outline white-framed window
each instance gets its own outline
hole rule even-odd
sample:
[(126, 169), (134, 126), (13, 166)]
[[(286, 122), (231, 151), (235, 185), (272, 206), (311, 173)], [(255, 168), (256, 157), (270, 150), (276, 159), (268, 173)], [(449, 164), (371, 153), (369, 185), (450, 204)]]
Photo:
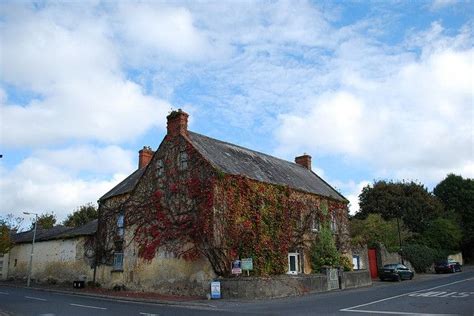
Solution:
[(331, 230), (334, 232), (338, 231), (337, 230), (337, 218), (335, 213), (333, 213), (335, 212), (331, 213)]
[(287, 274), (290, 274), (295, 275), (301, 272), (300, 263), (300, 254), (296, 252), (294, 252), (288, 254), (288, 270)]
[(188, 166), (188, 155), (186, 151), (187, 150), (181, 150), (179, 154), (179, 169), (182, 170), (186, 170)]
[(355, 270), (359, 270), (360, 268), (360, 256), (356, 255), (353, 255), (352, 258), (353, 269)]
[(123, 270), (123, 253), (121, 252), (116, 252), (114, 253), (113, 266), (113, 270)]
[(162, 176), (164, 175), (164, 163), (162, 159), (159, 159), (157, 162), (157, 176), (161, 177)]
[(117, 219), (117, 235), (121, 237), (124, 237), (124, 213), (125, 212), (121, 211), (118, 216)]
[(319, 232), (321, 228), (321, 222), (319, 216), (316, 214), (314, 214), (312, 220), (312, 224), (311, 228), (313, 232)]

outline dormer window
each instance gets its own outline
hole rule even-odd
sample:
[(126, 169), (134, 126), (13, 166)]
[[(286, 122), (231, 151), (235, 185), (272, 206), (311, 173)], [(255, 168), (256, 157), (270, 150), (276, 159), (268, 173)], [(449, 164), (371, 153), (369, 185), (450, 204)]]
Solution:
[(181, 150), (179, 154), (179, 169), (182, 170), (186, 170), (188, 166), (188, 155), (186, 151), (185, 150)]
[(164, 175), (164, 164), (162, 159), (161, 159), (157, 161), (157, 176), (160, 177)]

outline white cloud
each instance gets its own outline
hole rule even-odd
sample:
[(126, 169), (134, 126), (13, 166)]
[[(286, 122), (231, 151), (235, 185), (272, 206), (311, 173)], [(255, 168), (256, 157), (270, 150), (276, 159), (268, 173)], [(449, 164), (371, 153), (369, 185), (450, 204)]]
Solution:
[[(39, 212), (40, 213), (53, 211), (59, 220), (63, 220), (66, 216), (79, 206), (91, 202), (95, 203), (99, 198), (132, 172), (136, 167), (132, 161), (137, 161), (136, 157), (131, 158), (131, 153), (114, 146), (109, 146), (103, 149), (95, 148), (88, 146), (82, 146), (54, 151), (40, 150), (22, 161), (11, 170), (0, 167), (0, 190), (2, 194), (2, 202), (1, 211), (6, 214), (11, 213), (21, 216), (23, 211)], [(90, 174), (94, 176), (84, 176), (84, 174)]]
[[(474, 70), (472, 59), (474, 50), (461, 41), (466, 38), (464, 32), (453, 38), (441, 35), (437, 24), (434, 24), (432, 33), (437, 33), (418, 59), (407, 60), (401, 57), (396, 63), (387, 63), (388, 60), (398, 60), (392, 56), (380, 55), (378, 60), (372, 61), (359, 56), (360, 64), (379, 65), (388, 75), (381, 78), (374, 76), (371, 72), (352, 66), (350, 70), (358, 78), (356, 84), (346, 79), (344, 84), (337, 90), (308, 99), (311, 109), (301, 112), (291, 112), (280, 116), (280, 127), (275, 133), (280, 142), (279, 153), (286, 155), (290, 152), (305, 150), (321, 153), (323, 155), (342, 155), (368, 162), (375, 171), (375, 176), (416, 178), (422, 181), (439, 181), (449, 172), (463, 172), (464, 176), (474, 176), (473, 157), (473, 81), (472, 74)], [(338, 63), (346, 64), (344, 59)]]
[[(133, 139), (155, 125), (163, 128), (166, 114), (170, 107), (167, 102), (144, 94), (141, 86), (125, 78), (120, 68), (117, 47), (109, 36), (109, 30), (100, 17), (90, 14), (72, 16), (78, 24), (64, 24), (62, 18), (58, 18), (55, 8), (36, 11), (21, 7), (14, 7), (6, 13), (6, 21), (2, 27), (2, 54), (1, 67), (3, 74), (3, 80), (26, 92), (33, 91), (34, 98), (21, 105), (14, 99), (4, 99), (0, 105), (2, 112), (2, 143), (8, 146), (19, 146), (26, 145), (35, 146), (49, 144), (74, 139), (98, 140), (112, 142), (120, 142)], [(65, 15), (70, 15), (71, 11), (65, 10)]]

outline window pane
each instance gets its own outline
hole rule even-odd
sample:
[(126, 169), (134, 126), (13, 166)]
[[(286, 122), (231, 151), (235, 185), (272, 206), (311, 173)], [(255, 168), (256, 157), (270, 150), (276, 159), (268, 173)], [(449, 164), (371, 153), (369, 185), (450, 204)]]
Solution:
[(289, 271), (296, 271), (296, 256), (292, 255), (289, 257), (290, 263), (289, 262), (290, 267)]

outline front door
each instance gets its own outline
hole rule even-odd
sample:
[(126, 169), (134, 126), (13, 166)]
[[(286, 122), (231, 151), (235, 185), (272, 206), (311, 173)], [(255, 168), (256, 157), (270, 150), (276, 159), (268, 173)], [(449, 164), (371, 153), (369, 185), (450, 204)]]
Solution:
[(374, 248), (368, 249), (369, 268), (372, 280), (378, 277), (378, 273), (377, 256), (376, 249)]

